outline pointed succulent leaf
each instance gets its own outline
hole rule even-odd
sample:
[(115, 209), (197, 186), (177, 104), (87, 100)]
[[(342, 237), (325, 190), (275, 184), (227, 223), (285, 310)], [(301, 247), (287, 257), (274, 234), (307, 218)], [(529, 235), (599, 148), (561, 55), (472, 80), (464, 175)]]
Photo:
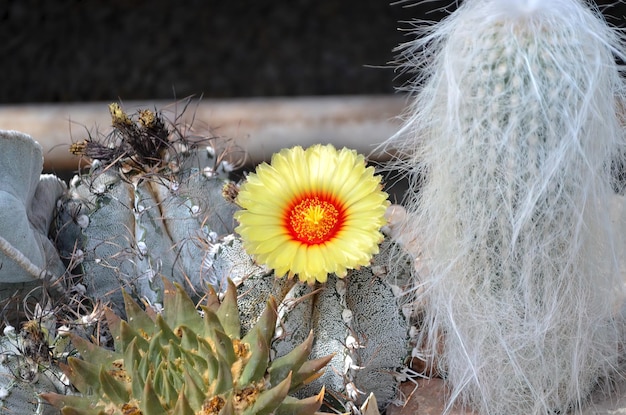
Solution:
[(206, 298), (204, 306), (205, 307), (215, 313), (218, 309), (220, 305), (220, 303), (219, 298), (213, 286), (209, 285), (207, 288), (207, 291), (205, 297)]
[(72, 385), (79, 391), (84, 393), (90, 389), (90, 385), (85, 381), (82, 375), (75, 372), (74, 368), (69, 365), (62, 362), (58, 363), (60, 369), (67, 377)]
[[(301, 343), (284, 356), (274, 359), (271, 366), (268, 371), (270, 376), (270, 383), (273, 387), (280, 382), (290, 373), (297, 373), (301, 366), (309, 357), (313, 343), (313, 333), (311, 330), (308, 337)], [(292, 389), (294, 386), (292, 383)]]
[(214, 382), (212, 390), (210, 392), (214, 395), (219, 395), (224, 393), (232, 389), (233, 383), (232, 375), (231, 370), (231, 364), (229, 364), (224, 360), (220, 358), (218, 361), (219, 369), (218, 374)]
[(324, 373), (323, 369), (328, 365), (334, 356), (334, 353), (317, 359), (305, 361), (301, 366), (297, 373), (292, 376), (292, 390), (296, 389), (303, 385), (309, 384), (320, 377)]
[(93, 363), (106, 365), (119, 357), (115, 352), (98, 346), (93, 343), (78, 336), (73, 333), (70, 333), (71, 342), (83, 359)]
[(242, 340), (249, 344), (253, 343), (248, 339), (252, 336), (261, 336), (266, 339), (267, 344), (270, 344), (275, 330), (277, 315), (277, 305), (274, 297), (269, 297), (266, 307), (255, 325), (255, 327), (259, 329), (259, 333), (253, 334), (254, 330), (250, 330), (246, 336)]
[(197, 332), (182, 324), (179, 328), (182, 335), (180, 345), (181, 348), (185, 350), (194, 351), (198, 351), (198, 345)]
[(99, 366), (78, 358), (70, 357), (68, 359), (68, 363), (72, 371), (76, 376), (80, 377), (80, 381), (72, 384), (82, 393), (88, 393), (94, 386), (99, 384)]
[(194, 408), (200, 408), (202, 405), (206, 397), (206, 392), (201, 388), (193, 377), (192, 378), (186, 369), (184, 372), (184, 379), (185, 395), (187, 398), (190, 405)]
[(132, 298), (125, 290), (122, 290), (127, 318), (126, 321), (136, 330), (145, 332), (148, 336), (152, 335), (155, 329), (154, 326), (154, 322), (149, 316)]
[(325, 388), (323, 387), (318, 395), (308, 397), (303, 399), (299, 399), (289, 396), (285, 397), (281, 405), (275, 410), (275, 415), (315, 415), (323, 403)]
[(366, 400), (363, 404), (360, 409), (362, 415), (380, 415), (376, 398), (374, 394), (370, 392), (370, 394)]
[(214, 379), (218, 376), (219, 366), (218, 359), (209, 343), (205, 339), (199, 338), (198, 341), (199, 346), (198, 349), (198, 354), (206, 359), (208, 365), (207, 374), (207, 379)]
[(156, 323), (159, 330), (159, 334), (160, 342), (161, 346), (165, 346), (171, 341), (179, 344), (181, 339), (171, 329), (175, 326), (170, 326), (164, 318), (159, 314), (156, 319)]
[(142, 396), (145, 385), (145, 380), (148, 374), (148, 372), (142, 375), (139, 371), (138, 367), (140, 366), (140, 362), (135, 362), (133, 366), (133, 374), (131, 382), (131, 389), (134, 397), (138, 397)]
[(163, 317), (170, 327), (175, 328), (181, 325), (186, 325), (194, 330), (200, 330), (203, 324), (202, 319), (198, 313), (195, 305), (182, 287), (178, 284), (173, 284), (165, 278), (163, 278), (164, 286), (164, 290), (163, 307), (164, 305)]
[(96, 413), (101, 409), (101, 407), (93, 408), (91, 402), (88, 398), (82, 396), (74, 395), (68, 395), (49, 392), (47, 393), (43, 393), (39, 396), (51, 405), (55, 407), (60, 409), (66, 407), (71, 407), (77, 410), (88, 410), (97, 411), (93, 413)]
[[(215, 362), (215, 367), (214, 372), (209, 372), (208, 368), (209, 368), (207, 361), (197, 354), (188, 352), (184, 350), (181, 350), (180, 369), (175, 372), (179, 377), (182, 383), (184, 383), (183, 379), (185, 370), (198, 384), (204, 384), (204, 378), (208, 381), (213, 378), (214, 378), (217, 373), (217, 362)], [(213, 356), (205, 356), (210, 358)]]
[(159, 332), (153, 336), (150, 342), (147, 355), (149, 362), (150, 367), (155, 367), (160, 364), (164, 357), (164, 351), (160, 341), (162, 332)]
[(119, 351), (123, 350), (121, 339), (121, 329), (120, 325), (122, 320), (118, 315), (113, 312), (113, 310), (107, 307), (104, 311), (106, 321), (114, 341), (114, 349)]
[(136, 345), (136, 339), (133, 339), (124, 352), (124, 366), (128, 371), (132, 370), (134, 374), (135, 367), (141, 360), (141, 355)]
[[(189, 365), (196, 369), (200, 373), (205, 373), (209, 368), (208, 358), (212, 357), (212, 351), (209, 357), (206, 352), (200, 352), (200, 342), (197, 336), (186, 326), (180, 326), (182, 337), (180, 345), (171, 345), (171, 350), (176, 350), (176, 353), (180, 354), (181, 359)], [(206, 344), (208, 350), (210, 350), (210, 345)], [(216, 372), (210, 372), (210, 375), (214, 373)]]
[(111, 401), (117, 405), (122, 405), (129, 401), (129, 395), (124, 384), (115, 379), (105, 368), (104, 366), (101, 366), (99, 377), (101, 388), (103, 392)]
[(220, 331), (214, 331), (213, 339), (213, 343), (218, 359), (222, 360), (230, 366), (236, 361), (236, 357), (231, 338), (225, 333)]
[(182, 382), (177, 382), (170, 376), (171, 372), (168, 369), (168, 362), (164, 360), (157, 368), (154, 373), (153, 387), (158, 396), (160, 396), (168, 407), (173, 407), (179, 394), (174, 384), (177, 383), (182, 386)]
[(241, 330), (237, 300), (237, 290), (233, 282), (229, 278), (228, 282), (228, 286), (221, 304), (216, 313), (224, 329), (225, 333), (233, 339), (240, 339)]
[(149, 374), (146, 380), (145, 385), (140, 402), (140, 407), (143, 415), (167, 415), (166, 411), (161, 404), (158, 396), (155, 392), (152, 386), (152, 376), (153, 375)]
[(116, 350), (125, 350), (128, 345), (136, 338), (136, 344), (139, 350), (145, 352), (149, 349), (149, 342), (144, 337), (125, 321), (121, 319), (120, 326), (120, 347)]
[(214, 330), (225, 332), (225, 331), (217, 315), (212, 311), (205, 307), (200, 307), (204, 313), (203, 323), (203, 327), (201, 332), (195, 333), (198, 335), (202, 334), (203, 337), (207, 337), (211, 336)]
[(243, 415), (263, 415), (270, 414), (278, 407), (288, 394), (291, 382), (291, 375), (288, 375), (283, 381), (273, 388), (261, 392), (253, 404), (244, 410)]
[(255, 327), (252, 331), (257, 334), (250, 337), (249, 340), (253, 342), (249, 344), (250, 356), (238, 380), (238, 385), (247, 385), (259, 381), (265, 374), (269, 361), (269, 346), (264, 337), (260, 333), (259, 327)]
[[(185, 390), (185, 384), (180, 390), (180, 392), (177, 398), (176, 403), (172, 412), (177, 415), (195, 415), (195, 413), (186, 397)], [(197, 406), (198, 408), (201, 406)]]

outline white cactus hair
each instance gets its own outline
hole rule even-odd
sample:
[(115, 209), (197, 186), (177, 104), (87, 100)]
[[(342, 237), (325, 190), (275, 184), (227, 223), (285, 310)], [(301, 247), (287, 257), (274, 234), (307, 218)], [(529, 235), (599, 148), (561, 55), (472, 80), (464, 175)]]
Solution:
[(623, 154), (624, 135), (619, 116), (624, 98), (624, 83), (616, 57), (625, 58), (622, 32), (606, 23), (596, 7), (582, 0), (466, 0), (454, 13), (438, 23), (418, 28), (419, 38), (402, 46), (402, 69), (415, 72), (416, 79), (408, 86), (415, 98), (403, 129), (384, 144), (398, 152), (399, 164), (413, 183), (406, 201), (407, 218), (402, 228), (404, 241), (420, 241), (419, 251), (411, 247), (428, 268), (428, 274), (415, 276), (425, 310), (423, 341), (429, 351), (443, 350), (437, 359), (451, 386), (448, 411), (454, 403), (466, 404), (485, 414), (540, 414), (579, 411), (598, 380), (613, 373), (617, 364), (620, 325), (616, 311), (622, 301), (622, 285), (609, 210), (612, 197), (611, 164)]

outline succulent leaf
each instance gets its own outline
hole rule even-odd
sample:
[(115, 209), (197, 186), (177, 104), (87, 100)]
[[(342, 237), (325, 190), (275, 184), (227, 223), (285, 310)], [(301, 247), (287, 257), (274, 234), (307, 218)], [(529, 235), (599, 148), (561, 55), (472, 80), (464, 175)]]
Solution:
[(140, 403), (139, 402), (142, 412), (146, 415), (167, 415), (166, 411), (161, 404), (159, 397), (156, 393), (153, 387), (152, 377), (152, 373), (149, 373), (145, 383), (145, 385)]
[(171, 327), (178, 327), (184, 325), (189, 327), (196, 332), (202, 329), (202, 319), (198, 313), (195, 305), (187, 295), (178, 295), (184, 292), (183, 288), (178, 284), (173, 284), (164, 278), (164, 292), (163, 305), (164, 309), (163, 314), (163, 319), (168, 322)]
[[(65, 413), (79, 415), (114, 414), (171, 415), (175, 414), (188, 415), (202, 414), (221, 415), (258, 415), (274, 413), (283, 406), (282, 413), (313, 414), (321, 405), (323, 390), (317, 396), (301, 400), (286, 397), (293, 389), (292, 380), (314, 376), (315, 371), (321, 369), (319, 359), (309, 366), (306, 359), (312, 343), (312, 335), (291, 353), (278, 360), (278, 367), (274, 369), (270, 357), (270, 347), (277, 319), (276, 302), (271, 297), (258, 323), (240, 340), (240, 321), (235, 287), (232, 283), (221, 304), (214, 306), (209, 293), (209, 303), (202, 308), (202, 316), (182, 288), (165, 282), (164, 308), (172, 310), (152, 317), (138, 306), (125, 305), (129, 322), (108, 314), (114, 326), (115, 350), (106, 350), (83, 339), (73, 338), (84, 359), (70, 358), (65, 371), (70, 379), (83, 395), (66, 399), (63, 395), (47, 394), (45, 398)], [(125, 301), (130, 302), (130, 296), (125, 295)]]
[(324, 386), (318, 395), (309, 397), (299, 400), (295, 398), (288, 396), (284, 399), (283, 404), (275, 411), (275, 415), (315, 415), (323, 403), (323, 400), (325, 391)]
[(71, 369), (71, 376), (68, 372), (66, 374), (80, 392), (85, 393), (89, 393), (93, 386), (99, 384), (99, 367), (94, 364), (78, 358), (70, 357), (68, 360), (68, 364)]
[(285, 355), (275, 359), (269, 372), (270, 376), (270, 384), (273, 386), (280, 382), (290, 373), (297, 372), (310, 354), (313, 342), (313, 334), (312, 330), (305, 341), (299, 345), (295, 347), (292, 351)]
[(237, 291), (233, 282), (229, 279), (228, 284), (228, 288), (221, 304), (216, 313), (224, 328), (224, 332), (233, 339), (240, 337), (241, 329), (238, 309), (237, 300)]
[(291, 375), (289, 374), (285, 379), (273, 388), (261, 392), (252, 406), (246, 409), (243, 413), (243, 415), (261, 415), (270, 414), (277, 408), (278, 408), (289, 392), (291, 381)]
[(111, 362), (117, 358), (115, 352), (100, 347), (72, 333), (70, 335), (72, 343), (76, 349), (77, 352), (81, 355), (84, 360), (91, 362)]
[(131, 297), (124, 289), (123, 292), (123, 296), (125, 305), (125, 309), (127, 318), (127, 322), (140, 332), (146, 333), (146, 335), (151, 335), (154, 329), (154, 321), (149, 316)]
[(250, 343), (247, 351), (250, 356), (238, 380), (238, 384), (243, 385), (253, 383), (258, 381), (265, 375), (268, 364), (270, 351), (268, 343), (258, 327), (251, 331), (256, 335), (251, 336), (248, 340)]
[(184, 386), (180, 388), (180, 392), (176, 401), (176, 405), (174, 407), (173, 413), (177, 415), (195, 415), (193, 410), (187, 399), (185, 392), (185, 388)]

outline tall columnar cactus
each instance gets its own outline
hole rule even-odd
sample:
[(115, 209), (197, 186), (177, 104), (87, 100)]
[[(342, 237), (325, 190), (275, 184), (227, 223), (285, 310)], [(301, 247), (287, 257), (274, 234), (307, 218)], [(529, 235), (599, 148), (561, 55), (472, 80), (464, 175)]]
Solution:
[(579, 408), (598, 378), (610, 372), (618, 360), (616, 310), (622, 299), (609, 212), (612, 195), (610, 167), (624, 141), (619, 116), (625, 88), (613, 55), (624, 56), (619, 36), (588, 3), (577, 0), (467, 0), (447, 19), (423, 30), (422, 38), (405, 46), (406, 69), (419, 71), (415, 86), (415, 104), (405, 127), (390, 143), (406, 154), (412, 182), (423, 184), (409, 201), (403, 240), (422, 242), (419, 254), (430, 272), (418, 277), (426, 310), (425, 323), (431, 352), (443, 350), (438, 358), (452, 388), (450, 401), (470, 404), (484, 414), (545, 414)]
[(65, 414), (142, 414), (146, 415), (249, 414), (314, 414), (321, 406), (324, 394), (323, 388), (315, 395), (301, 400), (287, 395), (302, 385), (318, 377), (331, 356), (311, 361), (307, 359), (313, 340), (313, 334), (283, 357), (270, 360), (270, 345), (274, 332), (277, 316), (276, 303), (271, 297), (258, 322), (244, 337), (240, 338), (240, 323), (237, 305), (236, 288), (231, 283), (221, 304), (215, 291), (209, 291), (201, 316), (193, 303), (181, 287), (175, 287), (166, 281), (163, 314), (145, 312), (126, 294), (125, 301), (128, 321), (122, 320), (112, 312), (108, 313), (107, 320), (115, 341), (115, 351), (105, 349), (74, 335), (73, 341), (83, 359), (71, 358), (64, 372), (83, 396), (72, 396), (49, 393), (43, 396)]

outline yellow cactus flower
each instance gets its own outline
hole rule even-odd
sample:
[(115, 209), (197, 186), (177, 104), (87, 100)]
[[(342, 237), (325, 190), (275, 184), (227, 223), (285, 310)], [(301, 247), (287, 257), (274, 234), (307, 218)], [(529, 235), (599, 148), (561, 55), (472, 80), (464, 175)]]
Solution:
[(284, 149), (272, 157), (271, 164), (263, 163), (257, 167), (256, 172), (250, 174), (237, 195), (236, 203), (243, 209), (234, 214), (240, 225), (235, 229), (241, 236), (246, 251), (260, 263), (274, 269), (277, 276), (298, 276), (300, 280), (313, 284), (316, 280), (325, 283), (329, 272), (343, 278), (349, 269), (369, 265), (372, 255), (378, 253), (378, 245), (383, 239), (380, 229), (385, 223), (385, 211), (389, 204), (386, 193), (382, 191), (381, 177), (374, 175), (374, 167), (367, 167), (363, 156), (350, 149), (344, 148), (338, 151), (331, 145), (315, 145), (305, 150), (299, 146), (289, 149)]

